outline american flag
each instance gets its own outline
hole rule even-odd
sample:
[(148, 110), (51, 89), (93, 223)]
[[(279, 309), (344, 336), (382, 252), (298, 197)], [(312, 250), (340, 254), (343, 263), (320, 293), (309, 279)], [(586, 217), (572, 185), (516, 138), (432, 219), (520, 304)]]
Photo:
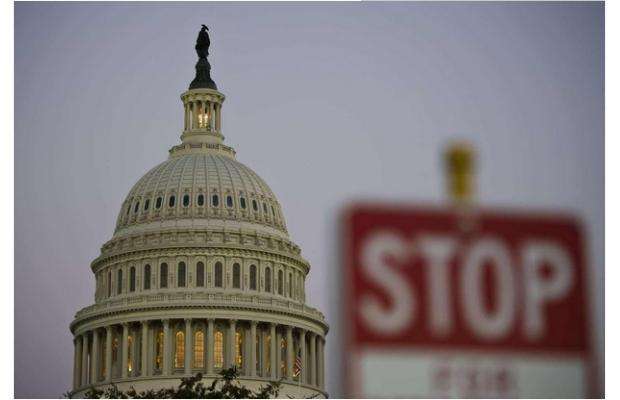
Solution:
[(297, 352), (294, 365), (293, 371), (294, 377), (296, 377), (300, 375), (302, 368), (301, 350), (299, 349)]

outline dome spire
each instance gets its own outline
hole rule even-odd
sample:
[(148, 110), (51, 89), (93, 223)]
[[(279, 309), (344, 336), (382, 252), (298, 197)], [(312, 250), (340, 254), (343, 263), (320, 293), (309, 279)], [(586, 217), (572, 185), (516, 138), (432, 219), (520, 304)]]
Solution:
[(211, 66), (207, 59), (209, 53), (210, 41), (207, 26), (203, 24), (197, 38), (195, 48), (199, 59), (195, 67), (196, 71), (195, 77), (189, 85), (189, 89), (205, 88), (217, 90), (217, 86), (210, 76), (210, 72)]

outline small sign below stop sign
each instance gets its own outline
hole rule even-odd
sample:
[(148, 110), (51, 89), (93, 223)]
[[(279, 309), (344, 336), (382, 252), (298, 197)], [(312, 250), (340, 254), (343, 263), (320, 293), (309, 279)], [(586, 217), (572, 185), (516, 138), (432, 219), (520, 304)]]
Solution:
[(478, 210), (466, 215), (451, 209), (423, 208), (361, 203), (349, 208), (344, 217), (344, 276), (346, 300), (346, 369), (347, 395), (363, 397), (412, 397), (416, 396), (467, 397), (491, 396), (528, 397), (582, 397), (591, 393), (592, 376), (586, 266), (583, 240), (578, 223), (570, 216)]

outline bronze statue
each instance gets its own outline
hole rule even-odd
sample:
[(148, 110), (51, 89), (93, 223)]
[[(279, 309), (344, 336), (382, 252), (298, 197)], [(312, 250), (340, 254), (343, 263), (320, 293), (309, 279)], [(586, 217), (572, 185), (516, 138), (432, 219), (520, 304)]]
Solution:
[(206, 58), (209, 54), (210, 39), (208, 33), (208, 27), (202, 23), (202, 27), (198, 35), (195, 48), (200, 59), (201, 58)]

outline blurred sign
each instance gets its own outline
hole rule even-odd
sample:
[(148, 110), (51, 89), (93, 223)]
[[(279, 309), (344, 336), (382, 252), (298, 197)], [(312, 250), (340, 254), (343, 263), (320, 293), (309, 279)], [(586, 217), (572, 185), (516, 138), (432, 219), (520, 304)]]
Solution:
[(593, 375), (590, 347), (589, 315), (583, 239), (578, 224), (570, 217), (539, 214), (518, 214), (478, 210), (475, 215), (458, 213), (451, 209), (426, 209), (374, 204), (351, 206), (344, 218), (344, 249), (346, 305), (345, 328), (346, 395), (351, 397), (583, 397), (590, 393)]

